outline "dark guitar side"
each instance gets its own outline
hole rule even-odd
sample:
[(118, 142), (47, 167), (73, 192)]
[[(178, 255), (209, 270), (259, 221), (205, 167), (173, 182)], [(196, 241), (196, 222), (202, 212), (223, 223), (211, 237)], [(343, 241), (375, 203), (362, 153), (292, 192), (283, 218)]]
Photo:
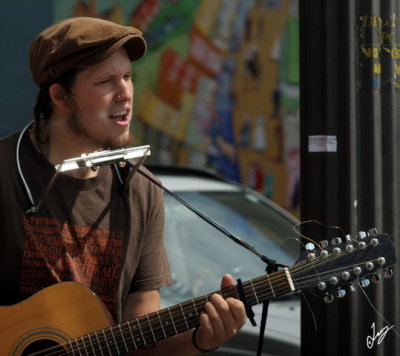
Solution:
[[(76, 337), (110, 326), (110, 320), (102, 303), (90, 290), (75, 282), (64, 282), (43, 290), (24, 301), (18, 304), (10, 306), (0, 306), (0, 355), (9, 355), (16, 356), (27, 355), (38, 347), (43, 344), (48, 345), (54, 343), (60, 344)], [(50, 343), (42, 340), (50, 340)]]

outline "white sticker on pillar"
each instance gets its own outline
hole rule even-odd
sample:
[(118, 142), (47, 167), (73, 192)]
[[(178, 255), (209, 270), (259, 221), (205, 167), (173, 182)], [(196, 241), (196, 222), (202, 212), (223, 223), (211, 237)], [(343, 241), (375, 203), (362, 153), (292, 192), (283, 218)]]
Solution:
[(308, 151), (311, 152), (337, 152), (337, 136), (329, 135), (312, 135), (308, 137)]

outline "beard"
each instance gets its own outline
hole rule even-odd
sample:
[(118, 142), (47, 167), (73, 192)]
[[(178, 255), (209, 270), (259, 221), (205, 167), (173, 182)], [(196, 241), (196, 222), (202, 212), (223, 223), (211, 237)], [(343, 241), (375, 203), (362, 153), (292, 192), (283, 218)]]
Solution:
[(134, 138), (132, 133), (130, 132), (126, 135), (122, 135), (119, 137), (114, 138), (110, 137), (105, 137), (101, 138), (97, 137), (89, 132), (80, 121), (76, 112), (75, 107), (71, 111), (67, 122), (70, 129), (74, 134), (82, 138), (86, 139), (95, 145), (100, 147), (104, 149), (118, 149), (133, 145)]

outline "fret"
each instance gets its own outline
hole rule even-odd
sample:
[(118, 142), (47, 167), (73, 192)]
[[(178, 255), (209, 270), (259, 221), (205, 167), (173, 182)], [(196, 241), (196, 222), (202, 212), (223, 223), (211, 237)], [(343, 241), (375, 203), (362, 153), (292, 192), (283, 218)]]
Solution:
[(157, 316), (160, 323), (160, 326), (164, 336), (164, 338), (167, 338), (166, 332), (165, 332), (163, 323), (161, 318), (160, 315), (159, 311), (156, 311)]
[(183, 318), (185, 322), (187, 328), (185, 329), (188, 330), (189, 330), (189, 326), (187, 321), (185, 315), (184, 311), (182, 307), (182, 304), (179, 305), (182, 312)]
[(79, 344), (78, 339), (74, 339), (78, 353), (79, 353), (79, 356), (83, 356), (81, 352), (81, 348)]
[(171, 313), (171, 308), (168, 307), (169, 314), (174, 328), (176, 334), (178, 333), (174, 320), (174, 319)]
[(257, 304), (260, 304), (258, 297), (253, 284), (252, 280), (250, 280), (250, 283), (253, 290), (254, 295), (256, 299)]
[(74, 340), (72, 340), (72, 342), (75, 341), (76, 346), (75, 347), (74, 349), (74, 346), (73, 349), (73, 353), (75, 353), (75, 350), (76, 347), (79, 356), (82, 356), (82, 354), (81, 354), (79, 345), (76, 339)]
[(102, 349), (103, 349), (101, 345), (102, 345), (97, 334), (97, 332), (94, 333), (97, 340), (99, 347), (100, 345), (99, 349), (102, 356), (104, 356)]
[(107, 340), (107, 337), (105, 333), (105, 331), (103, 328), (102, 332), (104, 336), (104, 340), (107, 347), (109, 351), (110, 356), (112, 356), (112, 354), (109, 344)]
[(157, 340), (154, 333), (151, 322), (149, 316), (150, 315), (146, 315), (148, 323), (149, 323), (149, 327), (154, 341), (154, 345), (157, 341)]
[(138, 319), (136, 319), (136, 320), (138, 327), (139, 330), (142, 337), (142, 340), (145, 347), (147, 346), (146, 340), (143, 333)]
[(121, 338), (125, 347), (126, 352), (129, 352), (130, 351), (126, 344), (124, 334), (120, 324), (118, 324), (119, 331), (121, 335)]
[[(87, 351), (85, 339), (81, 336), (80, 338), (84, 348), (86, 355), (89, 355), (89, 352)], [(89, 339), (90, 341), (90, 338)]]
[(71, 351), (73, 356), (75, 355), (74, 348), (73, 350), (72, 340), (68, 340), (68, 342), (70, 347), (70, 351)]
[(165, 309), (159, 311), (158, 314), (160, 318), (162, 326), (162, 329), (166, 336), (167, 337), (172, 336), (177, 334), (178, 332), (174, 324), (174, 322), (169, 308), (165, 308)]
[(182, 304), (183, 309), (185, 314), (188, 327), (188, 329), (190, 329), (197, 326), (199, 323), (197, 308), (196, 307), (193, 300), (192, 301), (188, 301)]
[(271, 290), (271, 291), (273, 295), (275, 299), (276, 297), (276, 296), (273, 288), (269, 277), (268, 274), (266, 276), (268, 280)]
[(199, 319), (199, 314), (197, 310), (196, 304), (195, 303), (193, 298), (191, 301), (195, 312), (196, 314), (197, 319)]
[(129, 332), (130, 332), (131, 338), (135, 347), (135, 351), (136, 349), (137, 351), (138, 347), (135, 340), (135, 336), (133, 334), (130, 324), (131, 321), (129, 321), (125, 324), (127, 324)]
[[(130, 332), (133, 337), (133, 341), (137, 350), (143, 347), (147, 347), (148, 345), (145, 335), (145, 330), (141, 327), (143, 326), (142, 322), (144, 322), (145, 316), (144, 316), (131, 321), (129, 325)], [(131, 324), (134, 323), (133, 325)]]
[(93, 345), (91, 338), (91, 334), (89, 334), (88, 337), (89, 342), (94, 355), (96, 354), (96, 351)]
[(113, 344), (119, 356), (121, 353), (119, 349), (117, 341), (116, 341), (114, 332), (112, 327), (110, 328), (109, 329), (109, 330), (111, 334), (113, 341), (112, 346)]

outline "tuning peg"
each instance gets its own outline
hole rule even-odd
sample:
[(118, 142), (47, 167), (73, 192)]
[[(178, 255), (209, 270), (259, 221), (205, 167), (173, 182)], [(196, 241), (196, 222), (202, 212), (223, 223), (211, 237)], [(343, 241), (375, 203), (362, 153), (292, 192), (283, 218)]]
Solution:
[(305, 245), (305, 247), (306, 251), (310, 252), (308, 254), (308, 259), (311, 260), (315, 259), (315, 257), (316, 257), (314, 252), (315, 250), (315, 245), (312, 243), (310, 242)]
[(315, 246), (314, 243), (310, 242), (305, 245), (305, 249), (308, 251), (313, 251), (315, 250)]
[(350, 285), (349, 283), (349, 291), (352, 293), (356, 292), (356, 288), (352, 282)]
[(342, 243), (342, 239), (340, 237), (336, 237), (332, 239), (331, 242), (332, 245), (340, 245)]
[(339, 281), (337, 277), (336, 276), (332, 276), (329, 281), (331, 281), (329, 282), (333, 285), (336, 285)]
[(343, 273), (342, 271), (341, 277), (343, 280), (347, 280), (350, 279), (351, 276), (349, 272), (348, 271), (344, 271)]
[(392, 277), (393, 275), (393, 270), (389, 268), (385, 268), (383, 274), (384, 278), (386, 278), (387, 279)]
[(378, 232), (376, 228), (372, 228), (368, 230), (368, 234), (371, 236), (374, 236), (378, 234)]
[(368, 246), (367, 245), (364, 241), (360, 241), (358, 244), (358, 248), (363, 249), (364, 249)]
[(359, 241), (364, 239), (367, 235), (365, 231), (359, 231), (357, 234), (357, 240), (359, 240)]
[(366, 278), (364, 278), (359, 281), (359, 285), (364, 288), (368, 287), (370, 284), (370, 280)]
[(327, 304), (329, 304), (333, 302), (334, 298), (334, 296), (332, 295), (326, 295), (324, 298), (324, 302)]
[(318, 288), (319, 290), (323, 290), (326, 289), (326, 283), (322, 281), (321, 280), (318, 284)]
[(332, 252), (333, 252), (334, 255), (339, 255), (341, 253), (341, 249), (339, 247), (335, 247)]
[(386, 259), (384, 257), (380, 257), (377, 259), (377, 263), (381, 266), (382, 266), (386, 263)]
[(326, 240), (321, 240), (319, 243), (320, 247), (323, 249), (324, 249), (329, 246), (329, 242)]
[(378, 283), (382, 278), (380, 274), (376, 273), (374, 274), (370, 277), (370, 278), (373, 283)]
[(342, 298), (346, 295), (346, 291), (343, 289), (340, 288), (336, 290), (336, 297), (338, 298)]
[(322, 250), (321, 249), (320, 254), (321, 257), (325, 257), (329, 255), (328, 251), (326, 250)]
[(353, 271), (355, 275), (359, 275), (363, 272), (362, 271), (361, 267), (357, 266), (355, 267), (354, 267)]
[(370, 243), (372, 246), (376, 246), (379, 245), (379, 240), (376, 238), (372, 238), (370, 242)]
[(352, 243), (352, 239), (350, 234), (346, 234), (348, 235), (345, 235), (345, 241), (347, 244), (351, 244)]
[(370, 271), (374, 269), (374, 263), (370, 261), (366, 263), (366, 269)]
[(346, 251), (349, 252), (353, 250), (354, 248), (355, 247), (351, 244), (347, 244), (345, 248)]
[(314, 260), (316, 257), (315, 253), (308, 253), (308, 259), (310, 260)]

